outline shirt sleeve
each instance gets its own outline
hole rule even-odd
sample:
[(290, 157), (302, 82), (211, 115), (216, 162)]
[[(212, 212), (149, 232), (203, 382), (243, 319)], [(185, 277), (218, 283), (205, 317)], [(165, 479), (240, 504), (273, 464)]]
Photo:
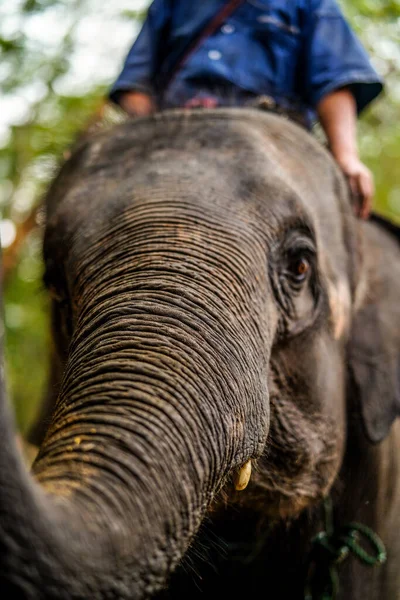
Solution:
[(159, 65), (160, 55), (160, 51), (164, 34), (170, 18), (170, 0), (154, 0), (149, 8), (145, 21), (140, 32), (128, 54), (121, 72), (110, 91), (109, 96), (112, 101), (118, 104), (121, 92), (130, 90), (134, 90), (152, 95), (155, 93), (154, 86), (154, 77)]
[(315, 0), (310, 16), (310, 25), (305, 45), (306, 102), (314, 108), (325, 95), (342, 87), (348, 87), (355, 97), (358, 113), (362, 111), (367, 105), (379, 95), (383, 88), (383, 81), (371, 65), (368, 55), (361, 43), (348, 24), (335, 0)]

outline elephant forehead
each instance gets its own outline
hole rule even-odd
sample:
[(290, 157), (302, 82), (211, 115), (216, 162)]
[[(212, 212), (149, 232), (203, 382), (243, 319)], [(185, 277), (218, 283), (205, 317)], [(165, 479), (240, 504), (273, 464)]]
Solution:
[[(69, 160), (50, 190), (48, 208), (50, 228), (69, 229), (69, 236), (74, 236), (79, 229), (81, 238), (123, 213), (128, 206), (150, 204), (155, 201), (171, 205), (184, 199), (187, 205), (198, 207), (206, 214), (224, 213), (226, 221), (233, 219), (243, 227), (250, 227), (259, 234), (263, 227), (279, 229), (283, 222), (294, 215), (308, 214), (318, 227), (318, 218), (329, 206), (328, 233), (331, 229), (331, 217), (338, 217), (338, 212), (334, 197), (332, 178), (329, 174), (331, 164), (326, 154), (309, 134), (280, 117), (263, 114), (259, 111), (239, 109), (194, 113), (167, 113), (158, 117), (125, 124), (89, 140)], [(90, 228), (85, 231), (81, 224), (90, 221)], [(321, 170), (325, 170), (324, 177), (320, 177)], [(321, 238), (329, 238), (322, 233)]]
[(165, 149), (154, 149), (138, 160), (130, 162), (130, 173), (119, 179), (120, 183), (117, 192), (120, 201), (115, 206), (116, 212), (126, 206), (146, 204), (158, 199), (170, 206), (179, 201), (184, 201), (186, 207), (194, 206), (209, 214), (224, 211), (227, 218), (236, 216), (240, 222), (261, 224), (260, 219), (264, 218), (270, 227), (295, 214), (307, 213), (307, 202), (311, 199), (302, 197), (300, 186), (296, 185), (295, 178), (290, 172), (290, 163), (285, 164), (284, 159), (272, 142), (268, 143), (257, 134), (252, 140), (247, 139), (240, 150), (234, 147), (223, 148), (215, 147), (188, 148), (172, 147)]

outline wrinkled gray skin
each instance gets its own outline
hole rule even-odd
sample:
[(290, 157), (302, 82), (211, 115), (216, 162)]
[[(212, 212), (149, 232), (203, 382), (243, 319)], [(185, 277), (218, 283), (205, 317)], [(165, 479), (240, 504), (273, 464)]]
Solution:
[[(294, 600), (301, 599), (311, 539), (323, 525), (322, 497), (331, 492), (337, 527), (355, 519), (375, 529), (387, 544), (388, 564), (371, 570), (351, 558), (340, 568), (341, 600), (400, 599), (399, 538), (399, 392), (400, 254), (398, 241), (380, 225), (357, 222), (352, 214), (344, 182), (328, 153), (306, 132), (280, 117), (249, 110), (228, 109), (215, 112), (170, 113), (122, 125), (85, 142), (65, 165), (50, 191), (45, 242), (46, 282), (53, 295), (53, 316), (57, 353), (54, 382), (66, 364), (59, 397), (30, 480), (14, 448), (12, 427), (2, 399), (0, 421), (2, 448), (0, 463), (0, 588), (6, 597), (74, 599), (139, 599), (153, 597), (169, 583), (168, 598), (229, 597), (251, 593)], [(254, 472), (247, 490), (235, 493), (231, 476), (251, 458)]]

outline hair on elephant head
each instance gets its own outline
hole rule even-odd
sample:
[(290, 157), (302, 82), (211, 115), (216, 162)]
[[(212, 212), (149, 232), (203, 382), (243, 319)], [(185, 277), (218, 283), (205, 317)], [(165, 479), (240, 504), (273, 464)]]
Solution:
[[(368, 598), (398, 598), (392, 568), (398, 556), (391, 534), (399, 501), (390, 474), (396, 473), (398, 427), (390, 428), (399, 410), (399, 319), (400, 253), (396, 240), (380, 226), (355, 222), (344, 182), (329, 154), (308, 133), (283, 118), (253, 110), (223, 109), (215, 111), (167, 112), (148, 119), (129, 122), (85, 140), (60, 171), (48, 194), (44, 253), (47, 285), (53, 297), (53, 324), (56, 352), (53, 368), (59, 391), (33, 471), (35, 484), (21, 472), (11, 493), (3, 497), (7, 479), (0, 481), (1, 531), (7, 530), (5, 558), (0, 559), (2, 580), (29, 598), (51, 598), (150, 598), (163, 588), (189, 548), (207, 557), (193, 568), (202, 576), (191, 578), (178, 568), (165, 595), (173, 598), (252, 590), (279, 582), (282, 598), (302, 597), (311, 542), (321, 523), (321, 501), (331, 493), (337, 522), (358, 519), (377, 529), (390, 549), (388, 570), (361, 576), (351, 561), (343, 572), (343, 598), (361, 598), (365, 585), (377, 592)], [(19, 520), (18, 499), (28, 497), (34, 518)], [(282, 579), (282, 564), (293, 576)], [(383, 510), (387, 521), (376, 516)]]

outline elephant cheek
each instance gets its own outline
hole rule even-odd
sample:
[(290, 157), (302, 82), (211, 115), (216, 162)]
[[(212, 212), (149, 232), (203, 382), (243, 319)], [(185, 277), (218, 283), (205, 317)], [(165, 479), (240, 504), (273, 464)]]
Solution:
[(335, 284), (329, 284), (330, 324), (334, 339), (339, 340), (346, 336), (349, 330), (351, 301), (350, 292), (347, 283), (341, 279)]

